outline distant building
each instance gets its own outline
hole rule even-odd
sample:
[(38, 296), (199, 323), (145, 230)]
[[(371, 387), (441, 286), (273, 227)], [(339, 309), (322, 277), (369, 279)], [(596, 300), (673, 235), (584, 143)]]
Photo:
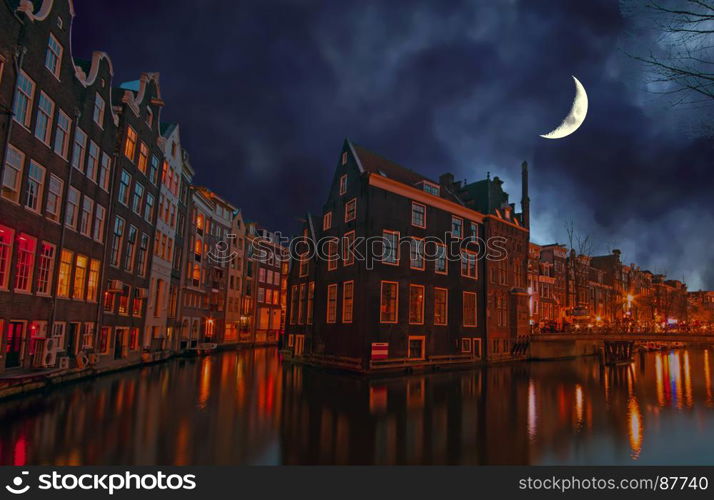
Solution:
[(229, 257), (224, 246), (231, 231), (234, 213), (236, 208), (213, 192), (203, 187), (193, 187), (192, 192), (190, 212), (191, 225), (187, 239), (187, 259), (185, 271), (188, 277), (185, 283), (182, 312), (189, 327), (188, 338), (184, 340), (183, 348), (195, 347), (200, 343), (217, 343), (223, 336), (225, 325), (225, 307)]
[(246, 243), (246, 227), (241, 210), (236, 210), (232, 218), (232, 225), (227, 243), (228, 247), (229, 259), (227, 267), (228, 279), (226, 290), (225, 325), (220, 343), (227, 345), (237, 344), (240, 340), (241, 311), (243, 292), (243, 279)]
[(287, 249), (278, 238), (278, 234), (259, 227), (255, 222), (249, 222), (246, 228), (246, 249), (240, 332), (240, 341), (257, 344), (273, 344), (278, 342), (280, 335), (284, 332), (285, 322), (288, 261)]

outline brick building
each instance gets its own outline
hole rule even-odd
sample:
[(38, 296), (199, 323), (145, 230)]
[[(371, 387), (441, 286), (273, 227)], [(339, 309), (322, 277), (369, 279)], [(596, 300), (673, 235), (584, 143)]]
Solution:
[(111, 173), (118, 118), (111, 105), (112, 65), (105, 53), (95, 52), (89, 60), (74, 59), (71, 52), (70, 29), (74, 15), (71, 2), (45, 1), (39, 9), (31, 2), (4, 2), (0, 8), (0, 103), (4, 112), (0, 121), (2, 192), (0, 198), (0, 326), (3, 356), (0, 369), (84, 366), (89, 361), (83, 353), (103, 346), (95, 346), (101, 283), (105, 253), (106, 229), (110, 209)]
[(110, 231), (105, 255), (106, 287), (104, 292), (101, 343), (106, 347), (99, 361), (105, 364), (132, 364), (142, 359), (142, 352), (146, 349), (148, 357), (154, 355), (150, 352), (160, 350), (161, 340), (152, 338), (153, 331), (145, 332), (146, 306), (149, 294), (151, 263), (154, 250), (161, 173), (165, 162), (160, 141), (159, 120), (163, 102), (161, 98), (158, 73), (143, 73), (139, 80), (125, 83), (113, 90), (113, 101), (119, 117), (118, 146), (115, 153), (111, 204), (108, 216)]
[[(523, 166), (523, 213), (517, 215), (498, 177), (464, 185), (445, 173), (438, 183), (345, 140), (321, 217), (307, 216), (303, 229), (303, 238), (317, 242), (316, 252), (297, 246), (296, 251), (303, 256), (290, 269), (287, 332), (287, 346), (297, 358), (314, 363), (364, 371), (431, 364), (474, 363), (484, 360), (512, 359), (521, 355), (519, 339), (528, 333), (528, 301), (526, 289), (528, 238), (527, 166)], [(494, 248), (479, 248), (478, 239), (494, 241)], [(479, 258), (479, 252), (489, 250), (491, 259)], [(366, 245), (364, 238), (379, 243)]]

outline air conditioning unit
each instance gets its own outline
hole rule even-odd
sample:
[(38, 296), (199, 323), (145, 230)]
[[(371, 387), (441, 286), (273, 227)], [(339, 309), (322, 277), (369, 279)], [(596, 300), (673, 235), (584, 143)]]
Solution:
[(42, 359), (42, 366), (45, 368), (51, 368), (55, 366), (57, 359), (57, 343), (55, 338), (48, 338), (44, 344)]
[(88, 364), (91, 365), (95, 365), (98, 363), (99, 359), (99, 355), (95, 353), (92, 353), (88, 355)]
[(62, 369), (68, 369), (69, 367), (70, 362), (70, 358), (67, 356), (63, 356), (59, 358), (59, 368)]

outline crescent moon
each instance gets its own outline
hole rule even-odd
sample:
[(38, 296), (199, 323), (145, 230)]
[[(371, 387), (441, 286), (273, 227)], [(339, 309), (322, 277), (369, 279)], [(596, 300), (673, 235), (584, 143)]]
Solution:
[(575, 82), (576, 92), (570, 112), (559, 126), (551, 132), (539, 136), (548, 139), (559, 139), (568, 136), (577, 130), (585, 120), (588, 109), (588, 98), (585, 89), (579, 80), (575, 76), (571, 76)]

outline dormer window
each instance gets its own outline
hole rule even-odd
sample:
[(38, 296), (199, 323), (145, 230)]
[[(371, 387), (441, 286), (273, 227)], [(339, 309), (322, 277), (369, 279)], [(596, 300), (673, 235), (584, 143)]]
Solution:
[(440, 187), (436, 184), (427, 181), (423, 181), (420, 183), (423, 190), (423, 191), (427, 193), (435, 196), (439, 196), (440, 194)]

